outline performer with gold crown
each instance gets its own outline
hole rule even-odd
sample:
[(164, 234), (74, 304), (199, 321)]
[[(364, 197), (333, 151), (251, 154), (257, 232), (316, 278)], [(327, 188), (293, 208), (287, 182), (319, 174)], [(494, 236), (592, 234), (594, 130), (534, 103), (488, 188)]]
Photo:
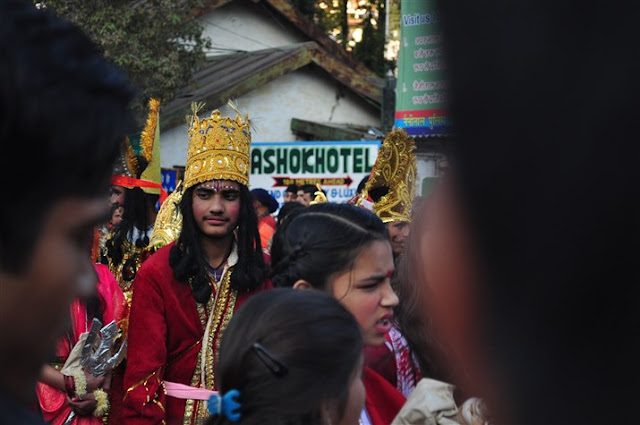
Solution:
[[(236, 118), (223, 117), (219, 111), (213, 111), (210, 118), (199, 119), (198, 112), (202, 105), (193, 104), (193, 116), (188, 117), (188, 134), (189, 142), (185, 173), (181, 190), (160, 212), (163, 222), (157, 224), (159, 231), (152, 239), (159, 249), (141, 266), (136, 277), (129, 322), (128, 357), (124, 380), (124, 395), (121, 400), (113, 400), (112, 423), (141, 424), (175, 423), (194, 424), (209, 416), (205, 402), (194, 398), (178, 398), (166, 389), (172, 385), (186, 385), (194, 389), (216, 389), (214, 370), (220, 338), (234, 312), (250, 295), (270, 287), (261, 247), (256, 215), (249, 190), (250, 150), (251, 135), (248, 118), (238, 113)], [(182, 220), (179, 234), (175, 230), (175, 225)]]
[(102, 245), (99, 261), (107, 265), (116, 278), (130, 306), (134, 279), (137, 271), (141, 264), (150, 254), (148, 248), (157, 212), (155, 207), (159, 197), (162, 203), (166, 195), (161, 186), (159, 127), (159, 100), (151, 98), (149, 102), (149, 110), (145, 126), (142, 132), (128, 136), (123, 144), (120, 160), (112, 179), (113, 190), (122, 190), (124, 211), (122, 221), (105, 239)]
[(371, 173), (363, 191), (356, 200), (356, 204), (372, 210), (386, 224), (395, 260), (401, 255), (408, 237), (411, 218), (411, 210), (415, 192), (417, 161), (415, 154), (415, 141), (400, 127), (389, 132), (385, 138), (380, 149)]
[[(415, 142), (402, 128), (391, 130), (384, 139), (371, 173), (362, 192), (354, 201), (357, 205), (371, 210), (386, 224), (393, 253), (396, 264), (403, 251), (405, 242), (408, 238), (411, 219), (411, 211), (415, 190), (417, 160), (414, 153)], [(407, 397), (413, 390), (421, 377), (420, 370), (410, 352), (407, 342), (398, 326), (394, 323), (386, 338), (385, 344), (378, 347), (366, 347), (364, 351), (365, 364), (382, 376)], [(394, 275), (394, 286), (398, 284)]]

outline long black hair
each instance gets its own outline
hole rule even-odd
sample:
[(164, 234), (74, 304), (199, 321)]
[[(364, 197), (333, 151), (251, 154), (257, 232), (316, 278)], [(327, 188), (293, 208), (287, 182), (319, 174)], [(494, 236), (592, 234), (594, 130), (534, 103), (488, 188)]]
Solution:
[[(171, 249), (169, 261), (175, 276), (179, 281), (190, 282), (197, 302), (205, 303), (211, 295), (211, 290), (204, 252), (200, 242), (201, 233), (193, 217), (192, 199), (194, 187), (192, 186), (185, 191), (180, 206), (183, 219), (182, 231), (176, 243)], [(231, 276), (231, 287), (239, 291), (249, 291), (258, 288), (263, 282), (268, 273), (261, 247), (257, 216), (253, 207), (251, 195), (246, 186), (240, 185), (239, 195), (240, 203), (240, 210), (238, 224), (236, 231), (236, 240), (238, 251), (238, 261)]]
[[(327, 420), (322, 410), (328, 408), (332, 421), (339, 421), (343, 415), (348, 399), (350, 384), (354, 379), (358, 379), (357, 370), (363, 346), (363, 340), (359, 326), (352, 314), (334, 298), (319, 291), (294, 290), (289, 288), (281, 288), (263, 292), (252, 297), (235, 313), (221, 341), (220, 352), (216, 372), (221, 394), (235, 389), (240, 392), (242, 425), (260, 424), (319, 425)], [(208, 424), (225, 425), (230, 423), (226, 417), (213, 417)]]
[(362, 249), (377, 240), (388, 240), (388, 234), (382, 221), (374, 214), (361, 208), (347, 204), (326, 203), (311, 206), (300, 212), (277, 229), (274, 236), (271, 254), (272, 268), (272, 281), (275, 287), (292, 287), (296, 281), (303, 279), (317, 289), (324, 290), (332, 275), (349, 269)]
[(141, 188), (135, 187), (131, 189), (125, 189), (124, 208), (122, 221), (114, 228), (112, 237), (105, 243), (105, 247), (107, 254), (112, 260), (114, 264), (120, 263), (123, 259), (123, 253), (122, 246), (124, 241), (129, 239), (129, 235), (133, 234), (134, 227), (140, 230), (141, 233), (139, 238), (130, 242), (139, 248), (143, 248), (149, 245), (149, 238), (145, 235), (145, 231), (153, 224), (149, 216), (149, 211), (154, 209), (159, 196), (145, 193)]

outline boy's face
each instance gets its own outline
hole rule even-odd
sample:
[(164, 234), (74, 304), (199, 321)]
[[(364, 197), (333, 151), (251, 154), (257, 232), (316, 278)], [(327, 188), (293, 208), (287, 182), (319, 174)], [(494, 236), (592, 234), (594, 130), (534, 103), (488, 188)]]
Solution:
[(297, 193), (295, 192), (286, 191), (284, 194), (284, 202), (292, 202), (296, 201), (297, 197)]
[(225, 238), (231, 235), (238, 225), (239, 221), (241, 203), (240, 194), (240, 184), (236, 182), (227, 180), (212, 180), (196, 185), (193, 192), (192, 201), (193, 212), (196, 223), (202, 233), (208, 237), (217, 238)]
[(126, 192), (124, 187), (115, 185), (112, 185), (111, 190), (110, 201), (112, 205), (119, 205), (123, 206), (124, 204), (124, 200)]
[(16, 274), (0, 270), (0, 338), (2, 345), (0, 351), (3, 361), (19, 370), (27, 383), (36, 378), (43, 362), (54, 353), (57, 340), (67, 328), (70, 302), (79, 296), (88, 296), (94, 291), (97, 278), (90, 256), (90, 243), (95, 225), (105, 221), (109, 213), (109, 202), (103, 197), (91, 198), (66, 198), (57, 202), (43, 220), (42, 227), (25, 270)]
[(299, 190), (297, 194), (297, 201), (305, 206), (309, 206), (312, 200), (312, 195), (301, 190)]

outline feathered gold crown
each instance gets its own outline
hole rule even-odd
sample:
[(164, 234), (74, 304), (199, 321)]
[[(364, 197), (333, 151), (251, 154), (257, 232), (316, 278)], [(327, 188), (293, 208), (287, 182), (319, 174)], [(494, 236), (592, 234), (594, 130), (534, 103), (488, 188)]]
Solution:
[(415, 182), (417, 170), (417, 160), (414, 152), (415, 146), (414, 140), (408, 135), (404, 129), (400, 128), (390, 131), (385, 138), (379, 151), (369, 179), (364, 188), (357, 204), (359, 205), (369, 197), (369, 193), (372, 189), (386, 187), (389, 191), (377, 201), (373, 203), (373, 212), (385, 223), (397, 221), (411, 222), (411, 208), (415, 192)]
[[(160, 101), (154, 98), (150, 98), (148, 104), (148, 112), (144, 128), (141, 132), (128, 135), (122, 143), (121, 148), (120, 157), (113, 174), (146, 180), (157, 183), (161, 183), (160, 150), (159, 111), (160, 105)], [(160, 189), (152, 188), (143, 188), (144, 191), (150, 193), (160, 193)]]
[(205, 104), (192, 104), (193, 115), (187, 116), (189, 142), (184, 180), (184, 190), (196, 184), (214, 179), (231, 180), (249, 186), (250, 150), (251, 136), (249, 119), (246, 115), (244, 120), (234, 104), (229, 101), (229, 105), (237, 114), (236, 118), (223, 117), (217, 109), (213, 111), (210, 118), (199, 119), (197, 113)]

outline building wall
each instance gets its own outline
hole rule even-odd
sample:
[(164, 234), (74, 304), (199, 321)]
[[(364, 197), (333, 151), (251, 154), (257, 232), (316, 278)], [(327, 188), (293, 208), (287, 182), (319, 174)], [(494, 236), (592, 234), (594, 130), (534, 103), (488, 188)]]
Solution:
[(432, 191), (434, 182), (443, 174), (442, 165), (446, 163), (446, 158), (442, 153), (436, 152), (417, 152), (417, 163), (416, 196), (420, 196), (429, 195)]
[(249, 0), (235, 0), (199, 18), (204, 28), (203, 35), (212, 41), (212, 49), (209, 56), (233, 53), (239, 51), (255, 51), (309, 41), (304, 35), (277, 17), (277, 12), (268, 9), (265, 5), (257, 4)]
[[(335, 81), (330, 75), (314, 65), (311, 65), (280, 77), (253, 91), (246, 94), (235, 100), (241, 111), (248, 113), (252, 121), (252, 140), (257, 142), (262, 141), (293, 141), (297, 140), (290, 128), (291, 118), (296, 118), (324, 123), (355, 124), (380, 128), (380, 120), (379, 111), (361, 98)], [(186, 123), (177, 127), (164, 131), (161, 135), (161, 161), (163, 167), (171, 167), (185, 164), (187, 147)], [(226, 107), (221, 109), (222, 114), (236, 115)], [(210, 111), (201, 112), (200, 116), (210, 115)]]

